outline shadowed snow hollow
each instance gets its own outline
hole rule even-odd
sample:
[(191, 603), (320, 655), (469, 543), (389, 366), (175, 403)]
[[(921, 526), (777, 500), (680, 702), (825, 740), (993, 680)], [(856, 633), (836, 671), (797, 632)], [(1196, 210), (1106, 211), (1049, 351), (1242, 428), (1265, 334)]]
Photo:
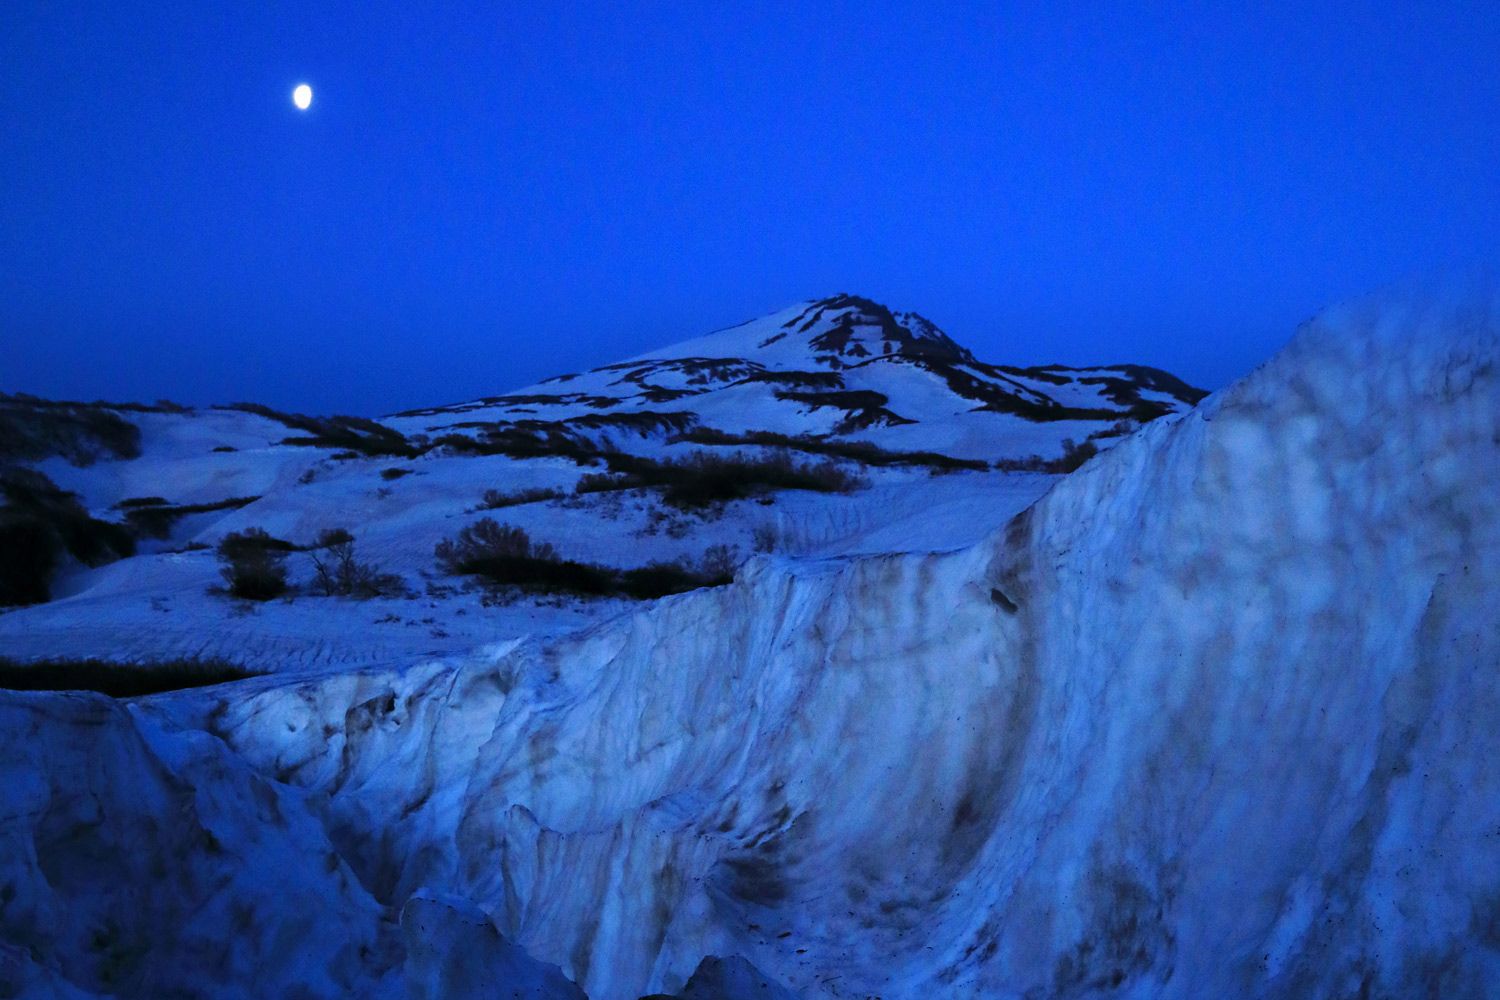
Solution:
[[(92, 880), (52, 880), (37, 860), (66, 815), (69, 850), (87, 855), (104, 831), (151, 824), (176, 832), (189, 814), (129, 791), (140, 767), (228, 804), (268, 792), (321, 818), (317, 830), (280, 839), (291, 865), (320, 856), (358, 882), (331, 892), (321, 959), (263, 957), (254, 975), (297, 980), (314, 996), (344, 987), (343, 943), (368, 939), (367, 988), (423, 990), (443, 968), (443, 940), (486, 939), (485, 961), (546, 977), (549, 962), (598, 1000), (683, 992), (706, 955), (801, 997), (1485, 996), (1500, 984), (1500, 498), (1500, 299), (1492, 282), (1458, 295), (1368, 303), (1329, 312), (1262, 369), (1178, 422), (1151, 426), (1065, 480), (992, 539), (954, 552), (754, 563), (738, 584), (665, 600), (565, 637), (398, 671), (262, 681), (153, 699), (89, 729), (95, 699), (6, 698), (7, 711), (51, 712), (61, 738), (91, 748), (91, 813), (48, 773), (47, 755), (19, 751), (51, 730), (3, 731), (6, 785), (35, 789), (0, 819), (0, 939), (41, 942), (30, 969), (97, 989), (79, 913), (107, 910)], [(152, 863), (117, 876), (139, 894), (196, 871), (236, 870), (240, 840), (258, 832), (225, 825), (223, 861), (141, 833), (137, 847)], [(217, 930), (262, 941), (306, 916), (304, 895), (275, 908), (258, 896), (247, 916)], [(406, 953), (390, 930), (403, 906), (436, 930)], [(228, 744), (222, 780), (201, 772), (202, 729)], [(137, 969), (154, 967), (150, 948), (120, 960), (125, 994), (145, 995)], [(129, 940), (146, 916), (117, 905), (107, 911)]]

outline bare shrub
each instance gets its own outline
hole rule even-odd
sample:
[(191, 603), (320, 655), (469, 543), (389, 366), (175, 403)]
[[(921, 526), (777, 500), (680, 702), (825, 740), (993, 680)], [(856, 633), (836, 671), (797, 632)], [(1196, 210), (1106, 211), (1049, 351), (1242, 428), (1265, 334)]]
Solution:
[(314, 566), (316, 586), (324, 595), (365, 598), (388, 595), (399, 591), (402, 587), (400, 576), (382, 573), (377, 566), (359, 561), (355, 552), (355, 537), (343, 527), (321, 530), (309, 552), (309, 556)]
[(699, 568), (702, 576), (727, 582), (732, 581), (741, 561), (736, 547), (725, 544), (717, 544), (706, 549), (700, 561)]

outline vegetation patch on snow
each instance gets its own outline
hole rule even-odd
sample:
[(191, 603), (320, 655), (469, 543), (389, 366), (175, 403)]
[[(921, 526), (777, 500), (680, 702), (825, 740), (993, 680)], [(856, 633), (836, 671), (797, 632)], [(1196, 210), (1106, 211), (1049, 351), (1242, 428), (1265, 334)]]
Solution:
[(827, 493), (848, 493), (867, 485), (863, 479), (830, 461), (800, 462), (785, 451), (776, 451), (764, 456), (742, 455), (721, 456), (700, 452), (678, 460), (660, 460), (619, 453), (606, 456), (611, 473), (581, 476), (575, 491), (581, 494), (633, 489), (656, 489), (665, 503), (684, 509), (708, 507), (730, 501), (760, 496), (779, 490), (802, 490)]
[(752, 431), (741, 434), (730, 433), (710, 428), (697, 428), (674, 438), (674, 442), (721, 446), (754, 446), (786, 449), (838, 458), (878, 467), (899, 466), (927, 467), (939, 471), (984, 471), (990, 468), (987, 462), (977, 459), (963, 459), (932, 451), (893, 451), (865, 441), (841, 441), (807, 435), (789, 435), (766, 431)]
[(492, 584), (534, 593), (564, 593), (587, 597), (623, 597), (644, 600), (733, 582), (733, 552), (724, 546), (713, 546), (698, 565), (661, 561), (626, 569), (562, 558), (550, 542), (534, 542), (523, 529), (485, 518), (463, 529), (456, 538), (439, 542), (434, 553), (441, 567), (451, 574), (477, 576)]
[(97, 566), (135, 553), (135, 539), (124, 525), (94, 519), (72, 494), (62, 490), (45, 475), (29, 468), (0, 469), (0, 606), (42, 603), (51, 599), (50, 580), (66, 554), (86, 565)]
[(298, 548), (293, 543), (272, 536), (262, 528), (253, 527), (226, 535), (218, 544), (217, 553), (222, 565), (221, 572), (230, 595), (248, 600), (265, 601), (282, 595), (288, 591), (286, 555)]
[(118, 698), (134, 698), (169, 691), (213, 685), (263, 675), (264, 671), (253, 670), (222, 660), (188, 658), (136, 663), (91, 659), (59, 659), (29, 662), (0, 657), (0, 689), (27, 691), (90, 691)]
[(420, 453), (401, 432), (371, 419), (353, 416), (318, 417), (286, 413), (255, 403), (236, 403), (222, 408), (246, 412), (277, 421), (294, 430), (302, 431), (304, 435), (285, 438), (280, 444), (319, 447), (353, 452), (369, 457), (414, 457)]
[(259, 500), (260, 496), (246, 496), (199, 504), (173, 504), (159, 497), (130, 498), (115, 505), (124, 511), (126, 522), (139, 536), (160, 539), (168, 538), (178, 520), (189, 515), (239, 509)]
[(486, 490), (477, 509), (487, 510), (498, 509), (563, 498), (569, 495), (562, 490), (554, 488), (527, 488), (509, 492), (497, 489)]
[(136, 425), (103, 405), (42, 400), (31, 396), (0, 393), (0, 461), (38, 461), (57, 455), (74, 465), (86, 466), (102, 458), (134, 459), (140, 455), (140, 431)]

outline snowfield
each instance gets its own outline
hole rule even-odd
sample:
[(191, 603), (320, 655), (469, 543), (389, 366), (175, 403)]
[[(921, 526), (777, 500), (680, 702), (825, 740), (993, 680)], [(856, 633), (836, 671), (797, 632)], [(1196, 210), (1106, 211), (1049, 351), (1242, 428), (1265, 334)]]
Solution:
[[(85, 655), (141, 660), (179, 656), (222, 657), (265, 669), (314, 670), (455, 655), (499, 639), (566, 631), (622, 609), (618, 601), (486, 601), (434, 566), (434, 545), (486, 516), (522, 528), (569, 558), (625, 567), (661, 560), (697, 560), (713, 545), (729, 546), (739, 562), (760, 551), (801, 557), (952, 548), (974, 543), (1039, 497), (1057, 476), (1044, 469), (1000, 474), (993, 462), (1058, 459), (1068, 439), (1108, 449), (1145, 420), (1173, 419), (1203, 395), (1163, 372), (1137, 367), (1073, 371), (984, 366), (925, 320), (851, 296), (835, 296), (623, 362), (502, 396), (384, 419), (407, 453), (364, 455), (340, 443), (290, 444), (306, 434), (292, 416), (254, 408), (118, 413), (140, 428), (141, 456), (79, 465), (57, 455), (32, 464), (101, 519), (116, 520), (141, 500), (160, 499), (166, 508), (241, 505), (181, 515), (165, 539), (144, 538), (139, 555), (94, 569), (74, 564), (51, 588), (54, 601), (0, 614), (0, 654), (27, 659)], [(699, 453), (764, 455), (780, 449), (805, 462), (837, 461), (868, 483), (849, 495), (787, 491), (698, 512), (676, 510), (640, 490), (572, 495), (582, 476), (603, 473), (602, 454), (675, 459)], [(253, 527), (305, 546), (324, 528), (352, 529), (362, 556), (404, 579), (407, 596), (359, 602), (307, 598), (250, 605), (209, 593), (222, 582), (212, 546), (227, 533)], [(478, 509), (488, 491), (555, 490), (564, 496), (495, 510)], [(683, 431), (704, 435), (771, 434), (780, 446), (685, 441)], [(883, 464), (829, 457), (828, 447), (873, 448)], [(310, 584), (310, 557), (291, 557), (293, 583)]]
[[(220, 641), (291, 660), (289, 669), (237, 683), (122, 702), (91, 694), (0, 693), (0, 994), (78, 996), (682, 997), (1483, 997), (1500, 991), (1500, 347), (1500, 284), (1486, 278), (1424, 295), (1389, 296), (1328, 311), (1251, 376), (1184, 413), (1151, 421), (1067, 476), (880, 468), (852, 495), (778, 494), (690, 527), (732, 541), (775, 514), (790, 541), (746, 560), (732, 584), (646, 602), (488, 607), (474, 592), (405, 601), (450, 634), (399, 640), (341, 634), (385, 606), (299, 597)], [(434, 538), (472, 517), (473, 461), (576, 477), (565, 462), (425, 453), (379, 498), (364, 463), (334, 463), (235, 416), (267, 484), (294, 483), (201, 528), (205, 540), (249, 523), (301, 538), (337, 508), (378, 556), (409, 577), (426, 571)], [(0, 616), (0, 653), (101, 652), (116, 627), (140, 656), (184, 647), (196, 624), (233, 627), (201, 551), (190, 569), (149, 554), (81, 574), (73, 596)], [(668, 355), (777, 362), (773, 352), (808, 322), (840, 376), (881, 351), (889, 327), (815, 303)], [(649, 497), (611, 509), (536, 508), (527, 527), (591, 517), (576, 551), (634, 562), (628, 526), (649, 520)], [(904, 352), (950, 372), (973, 360), (920, 318), (906, 317)], [(145, 487), (56, 463), (57, 481), (99, 509)], [(960, 428), (1015, 413), (961, 408), (933, 421), (933, 441), (992, 440)], [(400, 418), (430, 426), (498, 419), (488, 403)], [(974, 369), (1024, 395), (1061, 384)], [(302, 656), (327, 605), (326, 642), (352, 651)], [(172, 611), (138, 610), (170, 578)], [(1140, 375), (1138, 399), (1163, 390), (1165, 379)], [(684, 447), (642, 437), (642, 450)]]

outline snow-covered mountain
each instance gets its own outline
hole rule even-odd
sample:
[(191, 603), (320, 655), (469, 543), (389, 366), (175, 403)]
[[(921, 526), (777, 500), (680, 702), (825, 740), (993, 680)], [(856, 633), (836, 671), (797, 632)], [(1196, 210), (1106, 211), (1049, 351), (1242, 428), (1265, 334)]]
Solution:
[[(359, 667), (283, 673), (123, 703), (91, 694), (0, 693), (0, 986), (24, 996), (512, 996), (625, 1000), (662, 992), (683, 997), (1485, 997), (1500, 978), (1500, 433), (1500, 283), (1488, 278), (1458, 288), (1331, 309), (1257, 372), (1181, 417), (1154, 421), (1065, 477), (872, 466), (863, 506), (828, 516), (802, 550), (755, 554), (726, 585), (643, 603), (621, 601), (580, 628), (491, 629), (489, 646)], [(462, 522), (439, 489), (401, 504)], [(398, 464), (472, 461), (454, 445)], [(309, 451), (310, 488), (342, 476)], [(808, 518), (849, 498), (802, 493)], [(977, 537), (931, 526), (969, 518)], [(324, 487), (350, 505), (365, 486)], [(453, 428), (462, 415), (404, 417)]]
[(508, 395), (398, 415), (389, 423), (409, 434), (435, 434), (457, 427), (480, 434), (535, 422), (562, 422), (581, 432), (615, 430), (617, 434), (648, 427), (644, 414), (656, 414), (676, 431), (738, 435), (766, 433), (867, 441), (895, 451), (935, 451), (952, 457), (983, 461), (1022, 460), (1034, 454), (1056, 459), (1067, 436), (1081, 440), (1117, 421), (1141, 423), (1194, 406), (1205, 394), (1165, 372), (1144, 366), (1016, 368), (983, 363), (919, 314), (894, 312), (863, 297), (839, 295), (801, 304), (744, 324), (579, 374), (562, 375)]
[[(0, 401), (0, 421), (10, 412), (13, 458), (43, 473), (102, 522), (125, 522), (140, 536), (136, 556), (89, 569), (75, 564), (52, 583), (52, 602), (0, 615), (0, 656), (215, 656), (282, 667), (395, 662), (465, 651), (485, 642), (572, 628), (623, 605), (615, 599), (523, 595), (504, 601), (440, 570), (433, 557), (436, 544), (486, 517), (520, 528), (569, 559), (621, 568), (673, 561), (696, 566), (711, 550), (737, 564), (758, 551), (805, 555), (952, 547), (973, 541), (1039, 496), (1057, 474), (1154, 419), (1186, 411), (1203, 393), (1158, 370), (1140, 367), (1016, 369), (983, 364), (924, 319), (841, 294), (636, 358), (487, 399), (371, 420), (305, 417), (247, 405), (216, 409), (76, 407), (17, 398)], [(213, 547), (226, 533), (260, 527), (289, 545), (307, 545), (325, 528), (353, 530), (361, 556), (402, 579), (406, 593), (360, 602), (308, 598), (246, 606), (209, 592), (221, 582)], [(836, 464), (858, 485), (841, 493), (764, 489), (745, 499), (693, 506), (664, 502), (660, 490), (631, 487), (643, 471), (701, 454)], [(314, 572), (311, 555), (290, 558), (293, 582), (306, 590)]]

